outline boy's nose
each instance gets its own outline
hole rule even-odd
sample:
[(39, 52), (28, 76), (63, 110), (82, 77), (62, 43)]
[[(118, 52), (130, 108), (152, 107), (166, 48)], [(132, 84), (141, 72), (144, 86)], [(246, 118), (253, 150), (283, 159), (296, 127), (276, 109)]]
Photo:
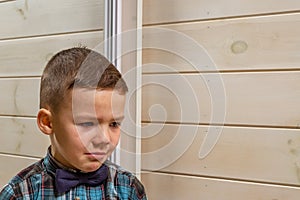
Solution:
[(93, 142), (95, 145), (104, 144), (108, 144), (110, 141), (109, 131), (109, 127), (107, 126), (101, 125), (100, 124), (96, 134), (95, 135), (94, 140), (93, 138)]

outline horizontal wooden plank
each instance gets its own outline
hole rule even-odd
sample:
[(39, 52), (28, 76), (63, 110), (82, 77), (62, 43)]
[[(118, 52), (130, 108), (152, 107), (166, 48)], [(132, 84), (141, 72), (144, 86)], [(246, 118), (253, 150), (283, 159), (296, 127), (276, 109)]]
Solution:
[(257, 200), (262, 199), (275, 200), (299, 200), (300, 188), (296, 187), (280, 186), (276, 185), (260, 184), (245, 182), (215, 179), (174, 175), (154, 173), (145, 173), (142, 174), (142, 182), (144, 183), (147, 193), (149, 199), (170, 199), (174, 200), (191, 199), (197, 199), (230, 200)]
[(300, 71), (292, 71), (288, 72), (274, 72), (252, 73), (223, 73), (187, 74), (175, 74), (143, 75), (142, 100), (143, 104), (142, 117), (142, 121), (153, 121), (181, 123), (201, 123), (206, 124), (211, 123), (259, 126), (294, 127), (299, 127), (300, 121), (300, 109), (298, 105), (300, 101), (300, 86), (299, 88), (300, 75)]
[[(143, 75), (143, 90), (142, 94), (143, 108), (142, 119), (145, 121), (164, 121), (186, 123), (220, 123), (244, 125), (277, 126), (298, 127), (300, 123), (300, 112), (297, 105), (300, 98), (300, 94), (298, 84), (300, 77), (300, 72), (292, 72), (248, 73), (204, 74), (174, 75)], [(0, 95), (0, 102), (3, 106), (0, 109), (0, 114), (9, 115), (35, 116), (38, 110), (39, 78), (13, 79), (4, 78), (0, 80), (0, 88), (4, 95)], [(163, 111), (160, 107), (164, 107)]]
[(6, 184), (7, 184), (9, 180), (13, 177), (21, 170), (33, 163), (37, 161), (39, 159), (33, 158), (27, 158), (23, 157), (15, 156), (4, 155), (0, 154), (0, 188), (1, 188)]
[(92, 0), (93, 1), (77, 0), (68, 0), (64, 1), (56, 0), (49, 1), (45, 0), (19, 0), (5, 3), (0, 6), (0, 12), (2, 17), (0, 19), (0, 27), (6, 27), (1, 29), (0, 35), (0, 39), (8, 38), (23, 37), (38, 35), (52, 34), (91, 30), (102, 29), (104, 22), (104, 1)]
[(143, 72), (146, 73), (152, 72), (205, 71), (212, 71), (263, 70), (286, 69), (299, 69), (300, 57), (298, 52), (300, 51), (300, 38), (298, 37), (300, 33), (300, 14), (284, 14), (286, 15), (255, 17), (242, 19), (226, 19), (203, 22), (196, 22), (170, 25), (145, 27), (143, 31), (143, 65), (144, 63)]
[(37, 157), (43, 157), (47, 149), (50, 144), (48, 136), (41, 133), (36, 124), (36, 118), (7, 117), (0, 117), (0, 124), (1, 128), (0, 141), (1, 141), (0, 150), (1, 153), (30, 156)]
[(0, 98), (0, 104), (2, 105), (0, 108), (0, 115), (11, 115), (32, 116), (36, 116), (39, 108), (39, 86), (40, 78), (33, 78), (11, 79), (6, 79), (2, 78), (4, 79), (0, 79), (0, 89), (1, 93)]
[[(300, 185), (300, 178), (299, 174), (300, 166), (300, 160), (299, 156), (300, 150), (300, 141), (299, 130), (287, 129), (246, 128), (236, 127), (200, 126), (182, 125), (144, 124), (142, 131), (142, 169), (147, 170), (168, 172), (174, 174), (187, 174), (199, 176), (222, 177), (222, 178), (285, 184)], [(209, 154), (201, 159), (200, 155), (200, 151), (206, 151), (206, 147)], [(215, 143), (210, 146), (204, 146), (203, 143), (213, 139)], [(212, 138), (215, 130), (219, 130), (219, 138)]]
[(144, 0), (143, 3), (143, 24), (163, 23), (176, 22), (191, 20), (218, 18), (237, 16), (254, 15), (270, 13), (298, 11), (300, 8), (300, 2), (291, 0), (289, 0), (282, 2), (277, 2), (276, 4), (271, 0), (260, 1), (246, 0), (232, 0), (222, 1), (196, 0), (176, 0), (178, 1), (166, 0), (162, 1), (156, 0)]
[(94, 48), (98, 45), (103, 41), (103, 31), (97, 31), (95, 32), (91, 32), (72, 34), (54, 35), (56, 36), (39, 37), (27, 39), (23, 39), (0, 41), (0, 77), (15, 76), (40, 76), (44, 67), (46, 63), (54, 54), (63, 49), (81, 45), (86, 46), (90, 48)]

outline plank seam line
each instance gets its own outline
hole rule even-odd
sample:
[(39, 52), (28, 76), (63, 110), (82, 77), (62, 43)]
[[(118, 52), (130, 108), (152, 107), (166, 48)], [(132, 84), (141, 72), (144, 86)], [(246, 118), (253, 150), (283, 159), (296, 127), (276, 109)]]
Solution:
[(300, 12), (300, 10), (291, 10), (289, 11), (275, 12), (261, 13), (255, 14), (241, 15), (233, 16), (219, 17), (199, 19), (189, 20), (177, 21), (154, 23), (149, 23), (143, 24), (143, 27), (157, 26), (174, 25), (190, 23), (205, 22), (210, 22), (222, 20), (235, 20), (240, 19), (261, 17), (282, 15), (299, 14)]
[(19, 75), (21, 76), (1, 76), (0, 74), (0, 80), (3, 79), (1, 80), (8, 79), (19, 79), (17, 80), (26, 79), (32, 79), (41, 78), (41, 75), (36, 76), (32, 75), (34, 76), (25, 76), (27, 75), (23, 76)]
[(10, 114), (12, 115), (8, 114), (0, 114), (0, 119), (1, 117), (4, 118), (26, 118), (35, 119), (36, 117), (37, 116), (23, 115), (16, 115)]
[(43, 157), (36, 156), (32, 156), (26, 155), (16, 154), (10, 153), (0, 152), (0, 156), (10, 157), (21, 158), (31, 158), (36, 159), (40, 159)]
[(227, 177), (222, 177), (203, 175), (189, 174), (185, 173), (181, 173), (162, 171), (154, 171), (142, 169), (141, 173), (152, 173), (165, 175), (178, 176), (184, 176), (198, 178), (211, 179), (227, 181), (236, 182), (242, 182), (252, 184), (260, 184), (274, 186), (288, 187), (292, 187), (298, 189), (300, 189), (300, 185), (294, 184), (285, 183), (275, 182), (263, 181), (255, 180), (251, 180)]
[(208, 126), (227, 127), (235, 127), (248, 128), (252, 128), (271, 129), (299, 129), (300, 127), (292, 126), (284, 126), (266, 125), (258, 125), (252, 124), (254, 125), (248, 124), (233, 124), (227, 123), (223, 124), (213, 123), (205, 123), (187, 122), (170, 122), (154, 121), (150, 121), (144, 120), (140, 122), (144, 124), (153, 124), (162, 125), (160, 124), (167, 125), (180, 125), (199, 126)]
[(32, 35), (16, 37), (0, 38), (0, 42), (8, 41), (13, 40), (30, 39), (46, 37), (57, 36), (69, 35), (74, 34), (87, 33), (92, 32), (90, 33), (95, 32), (103, 31), (103, 29), (92, 29), (88, 30), (77, 31), (63, 32), (59, 33), (45, 34)]
[(142, 75), (166, 75), (170, 74), (171, 75), (176, 74), (174, 75), (181, 74), (220, 74), (228, 74), (233, 73), (231, 74), (238, 73), (245, 73), (243, 74), (250, 73), (258, 73), (275, 72), (273, 73), (282, 72), (299, 72), (300, 70), (300, 68), (290, 68), (286, 69), (265, 69), (247, 70), (224, 70), (206, 71), (187, 71), (163, 72), (143, 72)]
[(18, 1), (16, 0), (4, 0), (0, 1), (0, 3), (4, 3)]

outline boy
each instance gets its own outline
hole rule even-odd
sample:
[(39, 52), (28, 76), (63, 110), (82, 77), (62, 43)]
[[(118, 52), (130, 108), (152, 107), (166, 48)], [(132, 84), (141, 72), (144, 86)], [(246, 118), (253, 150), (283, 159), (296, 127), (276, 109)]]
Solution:
[(61, 51), (51, 58), (46, 67), (41, 78), (40, 97), (40, 109), (37, 116), (37, 123), (40, 130), (50, 137), (51, 145), (45, 158), (23, 170), (4, 187), (0, 194), (0, 200), (17, 199), (75, 199), (80, 200), (93, 199), (147, 199), (143, 186), (134, 175), (107, 161), (107, 159), (115, 148), (119, 140), (120, 132), (120, 125), (124, 117), (125, 94), (128, 90), (127, 86), (121, 75), (111, 63), (100, 54), (87, 48), (78, 47)]

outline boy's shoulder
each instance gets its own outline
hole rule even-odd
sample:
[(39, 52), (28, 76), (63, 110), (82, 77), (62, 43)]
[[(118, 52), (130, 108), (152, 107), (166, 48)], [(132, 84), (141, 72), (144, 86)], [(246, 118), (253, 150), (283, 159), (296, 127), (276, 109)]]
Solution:
[(40, 183), (39, 179), (44, 171), (42, 167), (42, 158), (41, 160), (34, 163), (27, 167), (22, 170), (16, 175), (1, 189), (0, 194), (0, 199), (15, 199), (15, 197), (21, 197), (24, 191), (25, 193), (29, 195), (28, 190), (28, 188), (32, 188), (36, 185)]
[(33, 178), (37, 175), (38, 175), (42, 174), (44, 170), (42, 166), (42, 160), (44, 159), (42, 159), (38, 161), (25, 168), (22, 170), (10, 180), (8, 184), (13, 186), (21, 183), (29, 179)]
[(136, 199), (146, 199), (146, 196), (144, 187), (137, 177), (134, 174), (118, 165), (115, 164), (109, 161), (106, 161), (105, 164), (109, 169), (109, 175), (108, 177), (107, 184), (113, 187), (114, 188), (120, 188), (118, 189), (122, 192), (127, 193), (126, 190), (129, 190), (133, 192), (138, 198)]
[(137, 179), (137, 177), (131, 172), (121, 166), (114, 163), (108, 160), (106, 160), (105, 163), (106, 166), (108, 167), (110, 174), (109, 174), (111, 177), (122, 176), (126, 177), (130, 179)]
[(134, 174), (118, 165), (108, 160), (105, 163), (106, 167), (107, 166), (109, 170), (109, 177), (107, 178), (111, 178), (114, 179), (120, 177), (124, 177), (130, 179), (134, 179), (136, 178)]

